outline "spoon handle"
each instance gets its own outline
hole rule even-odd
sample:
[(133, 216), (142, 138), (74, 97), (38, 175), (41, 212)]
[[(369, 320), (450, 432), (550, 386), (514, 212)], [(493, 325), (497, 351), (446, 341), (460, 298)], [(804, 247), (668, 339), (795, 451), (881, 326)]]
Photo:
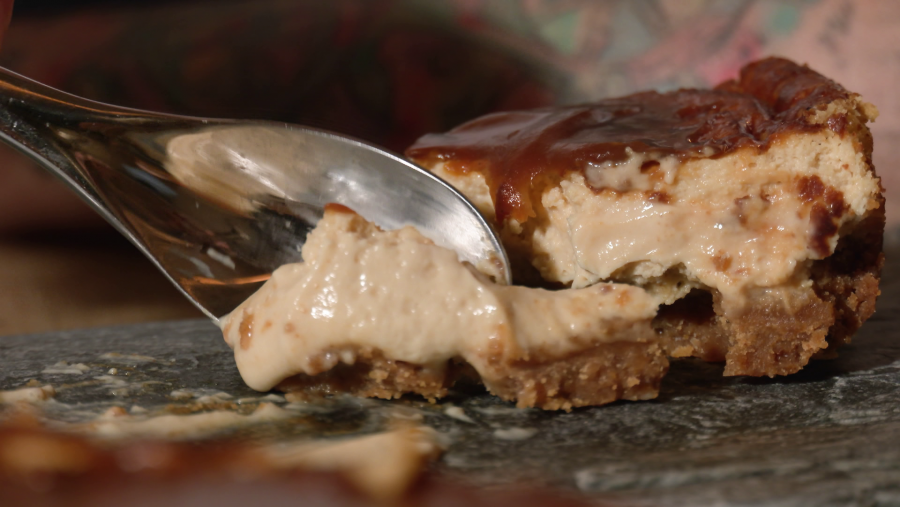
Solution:
[[(185, 220), (173, 202), (182, 196), (172, 189), (167, 173), (158, 169), (164, 153), (154, 134), (182, 127), (190, 122), (185, 118), (151, 113), (98, 103), (59, 91), (0, 67), (0, 140), (17, 149), (63, 181), (140, 250), (193, 302), (216, 323), (217, 317), (186, 290), (184, 281), (161, 263), (160, 257), (174, 255), (184, 264), (197, 255), (183, 230), (176, 226)], [(161, 205), (167, 212), (159, 213)]]
[(249, 296), (277, 266), (301, 260), (300, 250), (326, 202), (346, 203), (381, 226), (392, 229), (411, 224), (430, 234), (438, 243), (466, 254), (468, 262), (498, 264), (509, 277), (503, 249), (487, 222), (457, 191), (430, 173), (373, 145), (327, 132), (282, 123), (196, 118), (140, 111), (93, 102), (55, 90), (0, 68), (0, 141), (10, 144), (62, 179), (147, 256), (192, 301), (215, 322)]
[(95, 102), (62, 92), (0, 67), (0, 139), (24, 154), (61, 179), (118, 229), (124, 233), (123, 226), (104, 204), (88, 168), (73, 149), (73, 142), (83, 134), (74, 131), (84, 125), (100, 126), (112, 118), (139, 116), (139, 112)]

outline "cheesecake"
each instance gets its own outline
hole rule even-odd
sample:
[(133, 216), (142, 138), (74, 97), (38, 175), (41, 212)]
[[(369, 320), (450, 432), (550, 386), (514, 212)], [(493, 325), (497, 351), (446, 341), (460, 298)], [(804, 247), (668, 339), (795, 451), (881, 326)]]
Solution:
[(458, 380), (469, 379), (482, 383), (490, 392), (521, 407), (560, 409), (607, 403), (619, 399), (639, 400), (655, 398), (669, 362), (651, 323), (660, 305), (646, 290), (632, 285), (602, 282), (562, 291), (499, 284), (473, 266), (460, 261), (456, 252), (436, 245), (411, 226), (386, 232), (346, 207), (328, 204), (323, 217), (302, 247), (303, 262), (281, 266), (256, 293), (222, 320), (224, 339), (234, 351), (237, 368), (249, 387), (262, 391), (274, 389), (306, 395), (343, 393), (391, 399), (410, 392), (432, 400), (445, 396)]
[(877, 117), (876, 107), (811, 69), (778, 57), (747, 64), (738, 78), (711, 89), (683, 89), (667, 93), (647, 92), (588, 104), (492, 114), (470, 121), (445, 133), (425, 135), (406, 151), (406, 156), (449, 182), (467, 196), (496, 226), (509, 253), (516, 283), (566, 292), (611, 283), (639, 288), (660, 305), (651, 325), (669, 356), (725, 361), (725, 375), (775, 376), (795, 373), (814, 357), (832, 354), (873, 314), (883, 256), (884, 198), (872, 164), (872, 136), (866, 124)]

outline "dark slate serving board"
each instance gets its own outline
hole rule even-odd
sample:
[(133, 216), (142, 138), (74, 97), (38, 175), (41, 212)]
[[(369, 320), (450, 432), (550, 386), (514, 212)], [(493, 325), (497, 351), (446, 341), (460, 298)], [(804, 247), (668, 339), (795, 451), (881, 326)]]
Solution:
[[(740, 505), (879, 506), (900, 505), (900, 254), (900, 250), (890, 252), (877, 313), (836, 360), (814, 362), (799, 374), (779, 379), (722, 378), (722, 366), (690, 360), (674, 363), (657, 401), (626, 402), (565, 413), (519, 410), (482, 392), (458, 393), (436, 406), (414, 398), (397, 401), (363, 400), (347, 397), (306, 405), (269, 398), (297, 415), (286, 421), (226, 432), (236, 438), (260, 440), (322, 438), (378, 431), (391, 416), (414, 413), (443, 434), (450, 447), (435, 467), (438, 472), (487, 486), (524, 481), (581, 492), (614, 505)], [(143, 408), (152, 416), (193, 402), (173, 399), (172, 390), (187, 390), (196, 396), (226, 392), (238, 406), (253, 407), (261, 395), (244, 386), (218, 330), (206, 321), (180, 321), (0, 338), (0, 390), (18, 387), (33, 379), (58, 387), (55, 400), (44, 405), (47, 419), (60, 424), (90, 420), (112, 405)], [(110, 352), (148, 357), (108, 356)]]

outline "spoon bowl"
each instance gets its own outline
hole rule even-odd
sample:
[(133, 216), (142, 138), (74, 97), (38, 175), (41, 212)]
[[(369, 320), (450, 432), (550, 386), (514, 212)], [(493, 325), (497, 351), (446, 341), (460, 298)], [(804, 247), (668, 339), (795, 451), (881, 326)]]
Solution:
[(505, 252), (494, 231), (472, 204), (446, 182), (405, 159), (369, 143), (321, 130), (283, 123), (195, 118), (135, 110), (93, 102), (62, 92), (0, 68), (0, 138), (63, 180), (118, 230), (135, 244), (195, 305), (216, 323), (257, 289), (279, 265), (301, 261), (300, 250), (309, 231), (317, 224), (327, 203), (343, 204), (386, 230), (411, 225), (438, 244), (455, 250), (462, 260), (493, 271), (499, 282), (510, 283), (510, 272)]

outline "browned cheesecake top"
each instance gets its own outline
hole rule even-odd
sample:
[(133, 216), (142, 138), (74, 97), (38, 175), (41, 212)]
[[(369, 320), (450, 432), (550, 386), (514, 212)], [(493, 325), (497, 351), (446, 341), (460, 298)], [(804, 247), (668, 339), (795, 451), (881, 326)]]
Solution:
[(713, 90), (684, 89), (668, 93), (647, 92), (590, 104), (491, 114), (466, 123), (446, 133), (425, 135), (405, 152), (409, 158), (427, 165), (443, 161), (447, 170), (460, 173), (475, 171), (483, 174), (492, 193), (498, 222), (508, 218), (524, 221), (534, 214), (531, 203), (545, 187), (570, 171), (582, 171), (590, 166), (627, 160), (630, 152), (650, 154), (655, 158), (674, 156), (681, 159), (720, 156), (744, 147), (763, 149), (781, 134), (830, 128), (842, 134), (847, 122), (843, 116), (832, 117), (825, 124), (811, 123), (809, 115), (836, 100), (849, 98), (850, 94), (839, 85), (808, 68), (780, 58), (770, 58), (746, 65), (737, 80), (723, 83)]

